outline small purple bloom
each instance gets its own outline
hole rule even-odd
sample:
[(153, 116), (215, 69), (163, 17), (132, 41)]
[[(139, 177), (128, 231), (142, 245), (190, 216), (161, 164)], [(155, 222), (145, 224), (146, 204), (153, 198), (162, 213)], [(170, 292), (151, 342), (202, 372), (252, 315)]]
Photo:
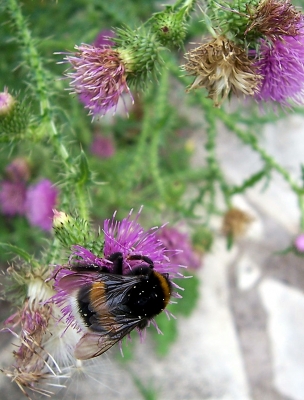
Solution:
[(164, 227), (159, 228), (155, 227), (147, 231), (137, 222), (141, 212), (141, 208), (134, 220), (131, 221), (132, 209), (127, 218), (126, 217), (121, 221), (115, 221), (115, 213), (111, 220), (105, 220), (103, 230), (105, 237), (104, 256), (109, 257), (112, 253), (121, 252), (124, 258), (124, 271), (127, 272), (142, 262), (140, 261), (130, 260), (130, 256), (139, 255), (145, 256), (151, 259), (153, 262), (155, 270), (161, 273), (169, 273), (171, 278), (179, 275), (177, 272), (180, 266), (171, 260), (180, 251), (175, 249), (167, 249), (163, 243), (158, 237), (158, 232), (162, 230)]
[(4, 116), (8, 115), (13, 108), (13, 107), (15, 103), (15, 99), (8, 93), (8, 89), (6, 88), (3, 90), (5, 91), (0, 93), (0, 116)]
[(29, 221), (33, 226), (37, 226), (44, 230), (50, 231), (52, 227), (53, 209), (57, 201), (58, 191), (49, 180), (43, 179), (35, 185), (29, 186), (26, 196), (26, 215)]
[(110, 47), (114, 45), (114, 42), (110, 39), (113, 38), (115, 36), (114, 32), (110, 30), (102, 30), (97, 36), (94, 42), (94, 46), (102, 48), (106, 46), (110, 46)]
[(95, 134), (91, 146), (91, 153), (101, 158), (111, 158), (115, 153), (115, 145), (112, 137), (108, 136), (104, 136), (100, 134)]
[(258, 59), (255, 63), (256, 70), (262, 77), (260, 89), (254, 96), (259, 101), (272, 101), (277, 102), (284, 106), (290, 106), (292, 102), (301, 105), (304, 101), (304, 32), (303, 28), (298, 36), (281, 36), (271, 42), (266, 40), (262, 39)]
[(10, 181), (15, 182), (28, 181), (30, 177), (30, 168), (29, 163), (26, 158), (21, 157), (17, 157), (19, 158), (15, 158), (6, 168), (5, 171)]
[(1, 210), (3, 214), (9, 216), (20, 215), (24, 215), (25, 211), (26, 191), (26, 187), (25, 183), (21, 181), (17, 182), (13, 182), (5, 180), (0, 183), (0, 204)]
[(126, 67), (118, 51), (108, 47), (97, 47), (83, 43), (81, 46), (75, 46), (76, 54), (67, 54), (65, 60), (71, 64), (74, 69), (74, 72), (67, 72), (66, 76), (71, 78), (70, 86), (72, 87), (72, 92), (78, 94), (81, 100), (89, 110), (89, 114), (98, 115), (102, 115), (111, 110), (115, 112), (120, 98), (124, 92), (129, 93), (132, 99), (126, 80)]
[(296, 237), (296, 238), (294, 242), (294, 245), (297, 251), (301, 253), (304, 253), (304, 233), (300, 234)]
[(165, 227), (159, 231), (158, 237), (164, 245), (168, 250), (175, 249), (180, 249), (181, 251), (172, 255), (171, 259), (174, 263), (187, 266), (192, 269), (197, 269), (202, 265), (201, 257), (195, 252), (189, 239), (189, 237), (186, 233), (182, 233), (175, 228)]

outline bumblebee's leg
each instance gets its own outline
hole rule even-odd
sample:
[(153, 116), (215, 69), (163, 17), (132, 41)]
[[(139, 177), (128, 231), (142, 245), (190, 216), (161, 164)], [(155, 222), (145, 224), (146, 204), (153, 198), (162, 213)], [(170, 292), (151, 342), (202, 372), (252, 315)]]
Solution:
[(112, 272), (113, 274), (122, 275), (123, 271), (123, 255), (121, 252), (117, 252), (112, 254), (108, 257), (108, 260), (113, 262), (113, 268)]
[(150, 268), (154, 269), (154, 264), (152, 260), (146, 256), (140, 255), (132, 255), (127, 258), (130, 260), (141, 260), (147, 263), (148, 265), (149, 263)]
[(73, 264), (71, 268), (71, 270), (79, 272), (109, 272), (108, 268), (103, 266), (99, 266), (95, 264), (91, 264), (79, 263), (77, 264)]

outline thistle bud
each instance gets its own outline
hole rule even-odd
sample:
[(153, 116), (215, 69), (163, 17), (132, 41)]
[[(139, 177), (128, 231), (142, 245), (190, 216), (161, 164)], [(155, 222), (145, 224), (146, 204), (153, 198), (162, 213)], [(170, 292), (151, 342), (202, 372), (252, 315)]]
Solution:
[(8, 115), (12, 110), (14, 106), (15, 102), (15, 100), (12, 95), (9, 94), (6, 88), (5, 87), (5, 91), (0, 93), (0, 118), (2, 118)]
[(180, 10), (177, 14), (171, 11), (171, 7), (167, 7), (166, 11), (158, 14), (154, 17), (153, 30), (156, 34), (158, 39), (162, 45), (171, 48), (177, 47), (178, 48), (182, 47), (186, 36), (186, 25), (184, 15), (184, 9)]
[(19, 101), (10, 94), (9, 94), (7, 89), (5, 87), (4, 92), (0, 93), (0, 134), (4, 139), (10, 140), (17, 136), (19, 137), (25, 133), (29, 122), (29, 110), (24, 101)]
[(63, 228), (65, 224), (70, 222), (71, 221), (71, 217), (67, 214), (63, 212), (55, 210), (53, 210), (54, 215), (53, 218), (53, 227), (54, 229), (58, 229)]
[(86, 240), (89, 234), (88, 223), (84, 220), (80, 218), (75, 218), (61, 211), (53, 210), (54, 214), (53, 219), (53, 228), (55, 232), (55, 236), (57, 237), (64, 247), (70, 248), (72, 245), (79, 244), (83, 244)]
[(79, 245), (86, 246), (90, 251), (94, 251), (95, 254), (100, 254), (103, 249), (103, 239), (98, 237), (97, 240), (94, 234), (94, 240), (87, 221), (78, 217), (75, 218), (61, 211), (53, 210), (54, 215), (53, 218), (53, 228), (56, 236), (63, 246), (69, 249), (74, 245)]
[(158, 65), (164, 63), (160, 54), (163, 48), (160, 42), (159, 42), (156, 34), (145, 30), (144, 29), (132, 30), (128, 28), (122, 29), (118, 28), (115, 32), (118, 36), (112, 40), (117, 44), (116, 50), (125, 66), (127, 82), (138, 87), (143, 87), (149, 78), (156, 75)]
[[(212, 20), (216, 22), (217, 26), (224, 32), (228, 38), (235, 41), (238, 43), (243, 43), (245, 39), (245, 32), (251, 22), (251, 15), (255, 14), (257, 8), (260, 0), (251, 0), (250, 3), (246, 0), (234, 0), (229, 3), (229, 7), (223, 6), (214, 1), (211, 2), (211, 13), (213, 13)], [(247, 42), (261, 36), (255, 32), (251, 32), (246, 37)]]

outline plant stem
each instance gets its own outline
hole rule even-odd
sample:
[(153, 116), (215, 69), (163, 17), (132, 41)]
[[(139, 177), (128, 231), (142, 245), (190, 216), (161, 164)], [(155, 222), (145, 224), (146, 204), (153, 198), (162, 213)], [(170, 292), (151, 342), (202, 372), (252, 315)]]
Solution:
[[(35, 140), (40, 140), (48, 134), (48, 145), (54, 150), (54, 159), (58, 158), (62, 165), (64, 174), (68, 177), (73, 176), (77, 176), (75, 166), (61, 136), (58, 131), (55, 122), (53, 110), (51, 105), (49, 93), (51, 92), (49, 85), (51, 81), (49, 73), (45, 68), (36, 48), (35, 41), (32, 37), (25, 18), (22, 13), (20, 3), (16, 0), (6, 0), (7, 8), (11, 15), (14, 24), (16, 28), (16, 36), (21, 48), (22, 55), (29, 70), (31, 78), (33, 82), (34, 93), (38, 100), (40, 107), (40, 117), (37, 126), (32, 127)], [(81, 190), (76, 190), (76, 197), (80, 207), (82, 216), (88, 216), (88, 211)]]

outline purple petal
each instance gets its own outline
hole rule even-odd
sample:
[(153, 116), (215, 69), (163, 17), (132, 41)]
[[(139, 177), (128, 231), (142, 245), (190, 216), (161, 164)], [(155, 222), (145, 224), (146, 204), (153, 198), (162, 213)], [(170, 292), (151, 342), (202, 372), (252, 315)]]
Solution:
[(26, 208), (26, 215), (29, 221), (33, 226), (37, 226), (44, 230), (52, 230), (53, 208), (55, 207), (58, 195), (58, 191), (49, 180), (45, 179), (34, 185), (30, 186), (27, 191), (25, 204)]
[(0, 184), (0, 202), (1, 210), (3, 214), (9, 216), (20, 215), (24, 215), (26, 208), (26, 188), (25, 183), (20, 181), (18, 182), (2, 181)]

